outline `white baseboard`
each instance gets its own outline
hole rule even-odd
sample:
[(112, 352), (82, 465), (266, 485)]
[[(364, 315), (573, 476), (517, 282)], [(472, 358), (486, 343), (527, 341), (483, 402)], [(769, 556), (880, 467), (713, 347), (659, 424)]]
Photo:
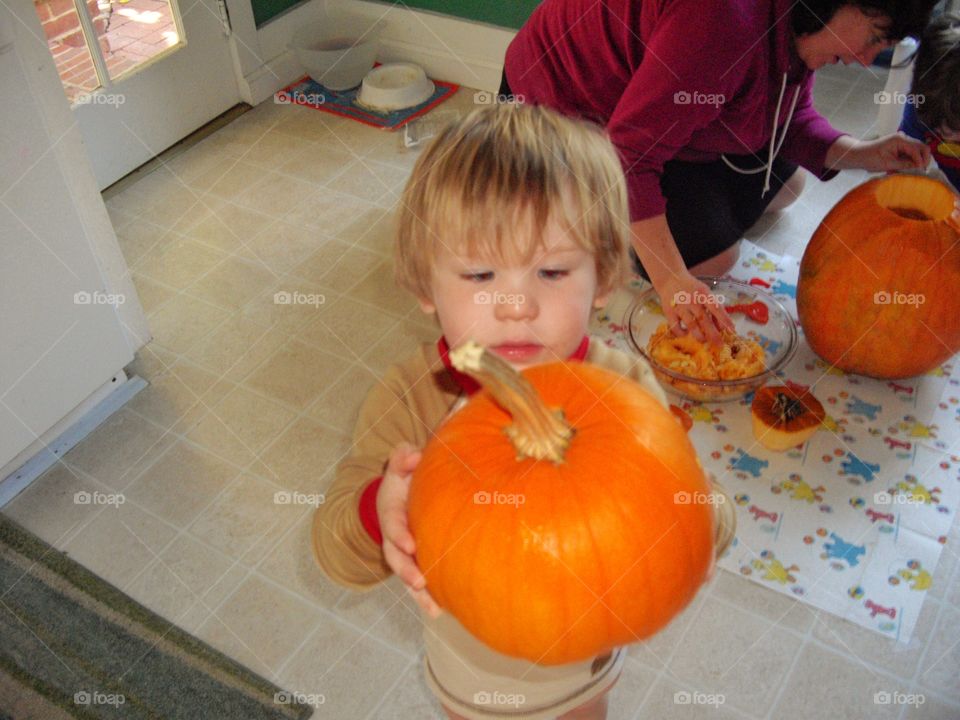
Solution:
[[(364, 0), (331, 0), (329, 4), (385, 22), (378, 60), (382, 62), (406, 61), (421, 65), (429, 77), (459, 84), (469, 88), (495, 92), (499, 89), (504, 55), (507, 47), (516, 33), (509, 29), (395, 5), (390, 5)], [(244, 74), (244, 99), (254, 105), (267, 99), (277, 91), (303, 76), (304, 71), (287, 45), (295, 29), (314, 18), (322, 6), (322, 0), (313, 0), (268, 24), (256, 32), (261, 57), (271, 58)]]

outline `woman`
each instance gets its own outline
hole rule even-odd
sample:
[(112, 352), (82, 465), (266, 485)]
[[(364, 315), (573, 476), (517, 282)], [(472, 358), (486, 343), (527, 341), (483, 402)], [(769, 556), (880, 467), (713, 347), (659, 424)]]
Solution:
[(833, 128), (812, 106), (813, 70), (836, 62), (870, 64), (880, 51), (923, 29), (935, 0), (845, 2), (824, 0), (544, 0), (507, 49), (502, 92), (604, 124), (621, 155), (630, 191), (632, 243), (642, 271), (654, 284), (675, 334), (690, 331), (698, 340), (719, 339), (719, 329), (733, 326), (697, 275), (723, 275), (737, 262), (739, 238), (765, 211), (786, 207), (799, 193), (804, 183), (798, 165), (825, 181), (847, 167), (891, 172), (927, 166), (929, 149), (899, 134), (870, 141), (857, 140)]

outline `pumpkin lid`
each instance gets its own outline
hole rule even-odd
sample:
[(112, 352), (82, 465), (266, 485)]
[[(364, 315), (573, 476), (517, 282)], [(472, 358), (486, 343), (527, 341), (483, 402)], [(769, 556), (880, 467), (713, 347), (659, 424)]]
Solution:
[(821, 424), (825, 417), (825, 411), (822, 405), (809, 391), (785, 385), (768, 385), (756, 390), (751, 407), (752, 413), (769, 426), (783, 431), (794, 432)]

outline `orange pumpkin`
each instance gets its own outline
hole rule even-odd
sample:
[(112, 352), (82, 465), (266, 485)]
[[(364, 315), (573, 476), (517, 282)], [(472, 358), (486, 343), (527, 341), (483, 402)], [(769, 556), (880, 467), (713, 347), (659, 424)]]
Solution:
[(843, 370), (879, 378), (895, 379), (914, 376), (933, 370), (960, 349), (960, 200), (944, 183), (922, 176), (902, 175), (873, 179), (852, 190), (828, 213), (813, 236), (802, 258), (797, 293), (798, 317), (810, 347), (827, 362)]
[(445, 423), (425, 449), (411, 484), (408, 507), (410, 528), (417, 544), (416, 557), (432, 596), (470, 632), (497, 652), (547, 665), (580, 661), (655, 633), (689, 603), (705, 579), (714, 551), (712, 493), (691, 443), (676, 418), (640, 385), (608, 370), (584, 363), (556, 363), (528, 368), (520, 374), (495, 355), (469, 343), (450, 353), (456, 367), (477, 377), (485, 387)]

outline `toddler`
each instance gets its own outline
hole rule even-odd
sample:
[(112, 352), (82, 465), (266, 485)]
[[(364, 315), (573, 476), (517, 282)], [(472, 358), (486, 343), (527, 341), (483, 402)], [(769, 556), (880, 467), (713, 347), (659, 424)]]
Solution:
[[(425, 611), (425, 678), (450, 718), (605, 718), (607, 692), (618, 678), (627, 652), (622, 647), (578, 663), (549, 667), (498, 654), (474, 638), (448, 613), (441, 612), (425, 589), (425, 580), (415, 562), (415, 543), (407, 528), (406, 501), (411, 476), (432, 433), (479, 386), (451, 366), (447, 351), (470, 338), (488, 347), (517, 368), (558, 360), (592, 362), (637, 381), (667, 408), (664, 394), (644, 360), (620, 352), (586, 336), (590, 316), (625, 279), (629, 230), (626, 187), (619, 159), (611, 144), (596, 126), (563, 117), (544, 107), (498, 104), (473, 112), (465, 120), (441, 132), (417, 162), (400, 201), (395, 271), (399, 283), (415, 295), (423, 311), (436, 316), (442, 336), (391, 368), (370, 393), (360, 413), (351, 454), (339, 465), (336, 477), (313, 521), (313, 547), (320, 566), (333, 581), (354, 589), (368, 589), (396, 572)], [(732, 538), (732, 503), (718, 503), (718, 554)]]

